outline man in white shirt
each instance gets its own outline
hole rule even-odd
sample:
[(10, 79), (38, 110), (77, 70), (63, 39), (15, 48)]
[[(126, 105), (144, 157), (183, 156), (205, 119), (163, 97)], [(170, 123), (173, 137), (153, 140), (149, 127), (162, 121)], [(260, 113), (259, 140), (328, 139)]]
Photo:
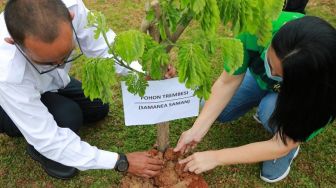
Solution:
[[(85, 97), (81, 88), (81, 83), (77, 80), (68, 76), (71, 62), (83, 54), (93, 57), (108, 57), (108, 49), (101, 36), (98, 40), (94, 39), (93, 28), (86, 28), (88, 10), (81, 0), (8, 0), (4, 13), (0, 14), (0, 132), (5, 133), (10, 136), (24, 136), (28, 144), (27, 153), (34, 159), (38, 161), (49, 175), (57, 178), (68, 179), (74, 176), (78, 170), (99, 169), (115, 169), (122, 172), (126, 171), (140, 176), (151, 177), (157, 174), (162, 167), (162, 161), (150, 158), (146, 152), (138, 152), (126, 154), (112, 152), (101, 150), (81, 140), (76, 133), (84, 122), (95, 122), (106, 116), (108, 112), (108, 105), (104, 105), (100, 100), (91, 101)], [(126, 74), (127, 70), (116, 65), (117, 74)], [(109, 41), (113, 41), (115, 35), (111, 30), (108, 34)]]

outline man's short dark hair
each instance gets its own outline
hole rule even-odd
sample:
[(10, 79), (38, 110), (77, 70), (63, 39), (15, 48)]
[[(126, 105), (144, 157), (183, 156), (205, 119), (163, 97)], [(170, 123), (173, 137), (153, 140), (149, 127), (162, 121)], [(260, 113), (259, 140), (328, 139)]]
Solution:
[(64, 22), (71, 23), (71, 17), (69, 12), (64, 3), (60, 0), (8, 0), (4, 12), (4, 16), (7, 28), (9, 33), (16, 43), (23, 45), (24, 41), (27, 36), (33, 36), (38, 38), (44, 42), (51, 43), (58, 37), (59, 33), (59, 23)]

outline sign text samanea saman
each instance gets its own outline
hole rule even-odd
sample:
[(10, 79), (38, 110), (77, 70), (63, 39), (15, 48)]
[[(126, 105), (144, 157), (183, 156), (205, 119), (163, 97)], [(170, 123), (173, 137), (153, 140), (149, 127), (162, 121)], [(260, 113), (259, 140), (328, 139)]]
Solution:
[(193, 95), (194, 91), (187, 89), (184, 85), (179, 83), (177, 77), (172, 79), (157, 81), (149, 81), (149, 86), (146, 90), (146, 94), (142, 97), (136, 96), (128, 92), (124, 82), (122, 82), (122, 88), (124, 108), (125, 122), (126, 125), (141, 125), (154, 124), (162, 122), (190, 117), (197, 116), (199, 112), (199, 99)]

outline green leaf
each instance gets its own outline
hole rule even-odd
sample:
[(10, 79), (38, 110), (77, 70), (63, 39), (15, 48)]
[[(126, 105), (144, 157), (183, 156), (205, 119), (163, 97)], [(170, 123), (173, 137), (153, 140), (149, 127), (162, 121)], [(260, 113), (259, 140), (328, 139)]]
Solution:
[(129, 73), (124, 79), (126, 85), (129, 92), (135, 94), (133, 95), (138, 95), (142, 97), (145, 95), (146, 88), (148, 87), (148, 83), (145, 77), (145, 75), (141, 74), (133, 73)]
[(162, 79), (165, 72), (165, 70), (161, 70), (166, 66), (164, 65), (168, 65), (169, 61), (169, 57), (165, 50), (164, 46), (159, 46), (157, 47), (152, 49), (148, 52), (151, 57), (150, 61), (151, 63), (150, 75), (153, 80), (157, 80)]
[(197, 15), (196, 17), (197, 19), (200, 23), (202, 30), (208, 35), (213, 35), (215, 34), (218, 27), (218, 23), (220, 22), (220, 12), (216, 0), (207, 0), (204, 7), (203, 11), (198, 14)]
[(85, 96), (89, 97), (92, 100), (100, 98), (104, 103), (112, 103), (112, 86), (116, 83), (114, 62), (113, 59), (95, 58), (87, 58), (83, 65), (82, 83), (82, 87), (84, 91)]
[(282, 9), (284, 4), (283, 0), (271, 0), (267, 3), (262, 1), (260, 3), (261, 7), (264, 7), (264, 11), (260, 13), (262, 17), (260, 21), (262, 23), (264, 23), (263, 28), (258, 28), (256, 32), (256, 33), (258, 37), (258, 44), (262, 46), (265, 46), (270, 43), (270, 42), (272, 38), (272, 21), (273, 21), (278, 18), (279, 15)]
[(195, 90), (195, 94), (199, 97), (208, 97), (210, 92), (210, 88), (211, 82), (209, 76), (210, 70), (206, 53), (204, 49), (198, 44), (183, 44), (180, 48), (178, 54), (178, 64), (177, 68), (179, 77), (179, 81), (186, 84), (186, 87)]
[(87, 17), (88, 21), (87, 27), (92, 27), (97, 28), (94, 31), (95, 35), (94, 36), (95, 39), (98, 39), (101, 34), (108, 32), (109, 29), (107, 25), (105, 15), (100, 12), (94, 11), (90, 11), (92, 12), (89, 12)]
[(161, 18), (158, 22), (158, 26), (160, 34), (162, 40), (166, 40), (167, 38), (167, 34), (164, 27), (163, 21)]
[[(191, 17), (198, 20), (202, 29), (204, 39), (199, 39), (192, 38), (194, 43), (178, 45), (177, 67), (179, 76), (179, 81), (185, 83), (188, 88), (195, 90), (195, 94), (200, 97), (209, 97), (211, 85), (211, 81), (209, 77), (210, 69), (208, 63), (208, 52), (214, 52), (217, 48), (222, 48), (222, 57), (225, 67), (229, 68), (231, 75), (239, 68), (243, 62), (243, 48), (241, 42), (235, 39), (221, 38), (216, 37), (216, 33), (220, 19), (226, 25), (230, 25), (234, 34), (238, 34), (242, 32), (247, 32), (258, 37), (258, 44), (265, 46), (271, 40), (272, 34), (272, 22), (280, 14), (284, 0), (213, 0), (170, 0), (168, 1), (160, 0), (161, 13), (162, 17), (155, 23), (164, 42), (167, 38), (167, 34), (164, 25), (168, 26), (171, 32), (175, 31), (178, 23), (189, 23)], [(169, 56), (164, 49), (167, 47), (156, 42), (148, 36), (138, 31), (131, 30), (119, 34), (116, 38), (113, 48), (108, 50), (112, 55), (121, 57), (128, 65), (133, 61), (138, 60), (142, 65), (144, 70), (154, 79), (161, 79), (164, 73), (163, 67), (167, 65), (169, 61)], [(111, 75), (114, 69), (112, 60), (99, 59), (91, 60), (87, 61), (83, 68), (83, 85), (85, 94), (89, 95), (91, 99), (98, 98), (102, 98), (106, 101), (110, 100), (112, 95), (110, 89), (114, 79)], [(131, 73), (125, 79), (129, 91), (135, 94), (143, 95), (148, 84), (145, 78), (145, 74), (139, 73)], [(95, 27), (95, 39), (101, 35), (105, 36), (108, 29), (105, 16), (99, 12), (94, 12), (88, 14), (88, 27)], [(150, 10), (147, 15), (147, 19), (152, 21), (155, 20), (154, 10)], [(203, 45), (199, 45), (199, 40)]]
[[(177, 4), (172, 1), (160, 1), (161, 15), (162, 23), (165, 21), (164, 23), (168, 25), (167, 26), (171, 32), (175, 32), (177, 24), (181, 17), (181, 13), (179, 9), (177, 8), (178, 6), (178, 4)], [(166, 37), (164, 36), (163, 36), (164, 38)], [(163, 20), (164, 18), (165, 20)]]
[(191, 2), (192, 10), (197, 14), (198, 14), (205, 8), (206, 4), (206, 0), (191, 0)]
[(269, 1), (261, 0), (217, 0), (221, 19), (224, 25), (231, 24), (231, 29), (234, 33), (236, 35), (243, 32), (247, 32), (258, 37), (258, 45), (264, 46), (268, 44), (272, 37), (272, 22), (277, 18), (280, 13), (282, 9), (284, 4), (284, 0), (267, 0)]
[(189, 7), (190, 3), (191, 0), (180, 0), (180, 8), (183, 9), (187, 9), (185, 8)]
[(117, 36), (113, 45), (113, 51), (124, 60), (129, 65), (132, 61), (139, 60), (142, 56), (144, 52), (145, 47), (144, 34), (138, 31), (132, 30), (124, 32), (123, 32), (118, 35)]
[(146, 37), (145, 38), (145, 51), (141, 60), (141, 62), (144, 71), (148, 72), (152, 80), (158, 80), (162, 79), (165, 72), (165, 66), (168, 65), (169, 61), (169, 56), (166, 51), (165, 46), (161, 45), (148, 36)]
[(165, 16), (167, 20), (168, 26), (171, 32), (175, 32), (176, 30), (177, 25), (179, 21), (181, 18), (181, 14), (177, 8), (172, 5), (174, 4), (167, 4), (169, 5), (165, 8), (164, 12), (165, 11), (163, 15)]
[(152, 8), (147, 12), (146, 19), (147, 21), (151, 22), (155, 20), (155, 12), (153, 8)]
[(224, 63), (224, 65), (229, 71), (230, 69), (229, 74), (233, 74), (236, 71), (242, 66), (244, 58), (244, 52), (243, 45), (240, 40), (231, 38), (221, 38), (219, 41), (219, 45), (222, 50), (222, 59)]

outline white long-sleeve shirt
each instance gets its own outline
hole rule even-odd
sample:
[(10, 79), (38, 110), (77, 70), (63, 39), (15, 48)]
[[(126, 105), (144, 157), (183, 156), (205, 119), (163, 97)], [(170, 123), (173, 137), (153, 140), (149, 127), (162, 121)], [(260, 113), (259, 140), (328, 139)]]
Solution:
[[(14, 45), (9, 44), (4, 41), (4, 37), (10, 37), (6, 27), (3, 12), (0, 16), (0, 105), (19, 129), (28, 143), (34, 146), (36, 150), (48, 158), (68, 166), (76, 167), (80, 170), (97, 169), (110, 169), (114, 168), (118, 155), (112, 152), (101, 150), (81, 140), (80, 137), (68, 128), (63, 128), (59, 127), (46, 107), (40, 100), (41, 94), (48, 91), (55, 91), (66, 86), (70, 82), (70, 78), (68, 74), (71, 64), (69, 62), (64, 69), (56, 69), (48, 73), (41, 75), (30, 65), (17, 49)], [(94, 57), (101, 56), (108, 57), (108, 49), (102, 37), (97, 40), (94, 39), (93, 29), (86, 28), (88, 11), (81, 0), (63, 0), (68, 9), (74, 13), (73, 26), (76, 31), (83, 51), (85, 55)], [(122, 74), (128, 71), (119, 66), (116, 66), (116, 72)], [(111, 30), (107, 35), (111, 43), (114, 39), (115, 35)]]

